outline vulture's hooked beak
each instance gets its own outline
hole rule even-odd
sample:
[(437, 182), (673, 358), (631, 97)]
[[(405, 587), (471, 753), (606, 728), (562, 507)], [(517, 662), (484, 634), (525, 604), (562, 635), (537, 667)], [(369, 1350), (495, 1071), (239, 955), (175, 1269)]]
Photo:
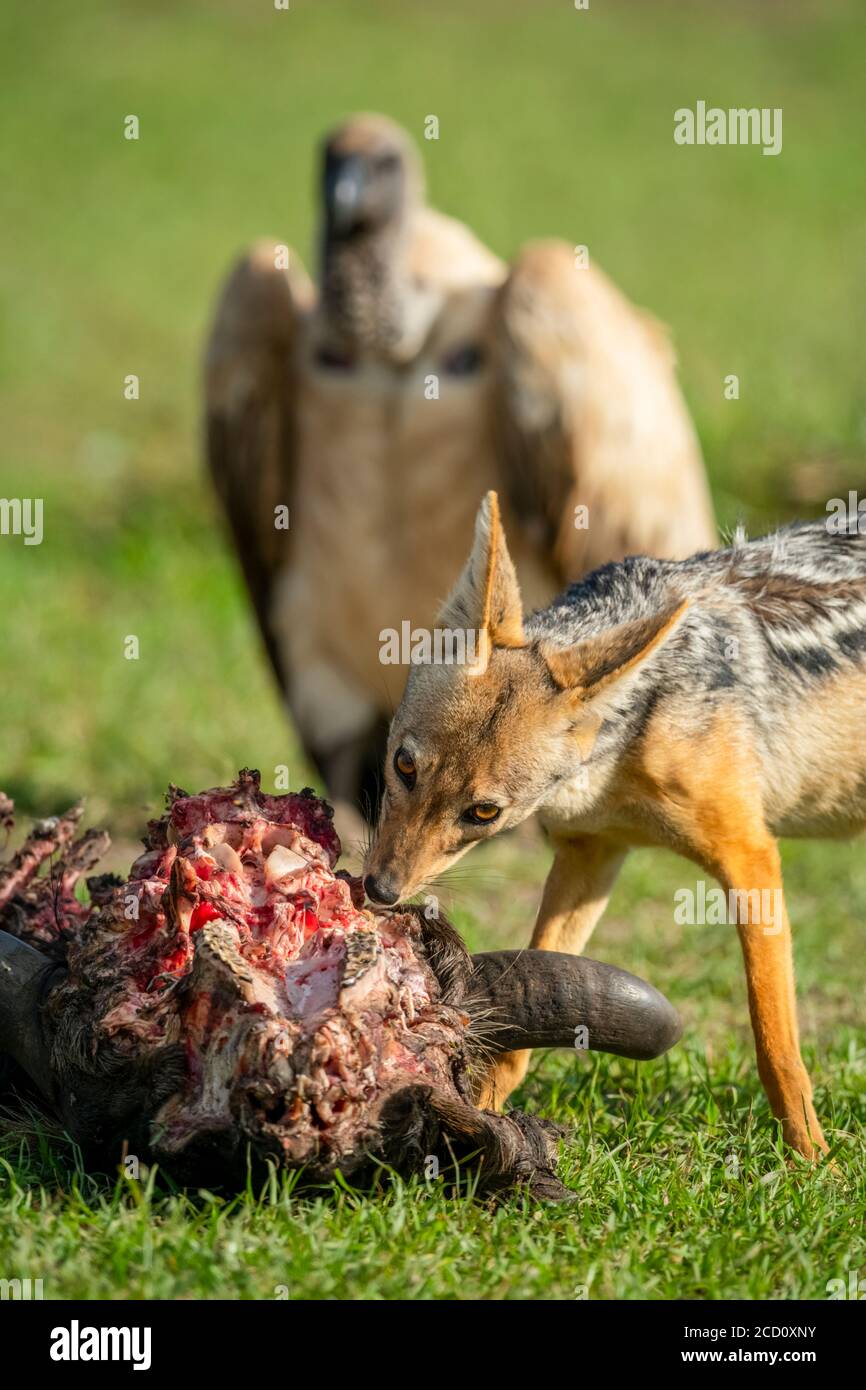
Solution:
[(329, 163), (325, 173), (324, 199), (327, 227), (332, 236), (341, 237), (350, 234), (362, 220), (368, 181), (368, 174), (364, 160), (358, 156), (349, 156)]

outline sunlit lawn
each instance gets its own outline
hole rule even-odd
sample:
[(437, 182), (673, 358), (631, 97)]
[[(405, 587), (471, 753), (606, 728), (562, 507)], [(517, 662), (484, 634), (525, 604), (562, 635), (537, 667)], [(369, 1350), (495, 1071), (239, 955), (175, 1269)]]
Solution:
[[(2, 495), (45, 498), (45, 542), (38, 548), (0, 537), (0, 781), (26, 815), (57, 810), (86, 794), (89, 817), (114, 831), (121, 862), (171, 780), (194, 790), (231, 778), (239, 767), (289, 764), (298, 783), (310, 780), (271, 683), (201, 469), (197, 431), (199, 350), (215, 286), (235, 250), (266, 230), (287, 238), (312, 266), (314, 142), (333, 120), (355, 108), (385, 109), (420, 135), (427, 113), (440, 117), (440, 140), (423, 145), (433, 199), (507, 256), (528, 236), (554, 234), (585, 244), (627, 292), (672, 325), (721, 520), (759, 526), (822, 508), (828, 496), (866, 485), (866, 403), (862, 343), (866, 202), (862, 173), (862, 90), (866, 37), (856, 4), (600, 4), (581, 14), (565, 3), (294, 3), (287, 14), (262, 3), (31, 5), (15, 0), (0, 16), (0, 180), (7, 212), (0, 226)], [(799, 846), (785, 850), (805, 1046), (837, 1171), (785, 1166), (752, 1061), (741, 965), (731, 929), (674, 925), (673, 896), (695, 873), (671, 857), (643, 854), (628, 865), (591, 950), (652, 979), (683, 1009), (686, 1037), (668, 1059), (643, 1067), (606, 1058), (541, 1057), (519, 1099), (569, 1125), (561, 1171), (580, 1199), (572, 1209), (539, 1210), (516, 1199), (495, 1212), (472, 1200), (385, 1182), (375, 1196), (339, 1191), (312, 1200), (282, 1189), (225, 1196), (175, 1192), (159, 1173), (144, 1188), (84, 1172), (65, 1140), (8, 1130), (1, 1173), (0, 1274), (43, 1277), (47, 1297), (291, 1296), (296, 1297), (825, 1297), (827, 1281), (863, 1264), (864, 972), (866, 873), (861, 846)], [(545, 847), (524, 836), (469, 860), (451, 909), (473, 945), (521, 944), (528, 936), (547, 862)], [(719, 104), (784, 107), (784, 151), (774, 160), (753, 149), (681, 149), (672, 144), (672, 112), (703, 97)], [(126, 114), (140, 115), (141, 140), (121, 138)], [(141, 400), (124, 401), (123, 378), (140, 375)], [(728, 374), (740, 376), (740, 400), (723, 398)], [(140, 659), (124, 659), (127, 635), (139, 637)]]

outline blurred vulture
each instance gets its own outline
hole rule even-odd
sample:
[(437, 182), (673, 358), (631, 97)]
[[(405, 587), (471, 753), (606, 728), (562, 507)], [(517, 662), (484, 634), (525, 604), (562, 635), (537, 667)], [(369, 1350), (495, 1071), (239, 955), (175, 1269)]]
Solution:
[(581, 267), (571, 246), (553, 241), (528, 244), (508, 266), (482, 245), (468, 228), (426, 206), (420, 160), (406, 132), (381, 116), (350, 118), (324, 145), (319, 283), (314, 287), (294, 252), (275, 242), (260, 243), (233, 269), (219, 299), (206, 356), (206, 435), (209, 466), (228, 519), (270, 659), (305, 748), (334, 799), (375, 813), (377, 780), (388, 720), (402, 692), (407, 668), (379, 660), (386, 630), (434, 626), (439, 607), (462, 567), (480, 497), (497, 488), (526, 604), (534, 607), (596, 565), (638, 552), (679, 558), (717, 543), (699, 447), (676, 381), (673, 355), (663, 329), (629, 303), (598, 269)]

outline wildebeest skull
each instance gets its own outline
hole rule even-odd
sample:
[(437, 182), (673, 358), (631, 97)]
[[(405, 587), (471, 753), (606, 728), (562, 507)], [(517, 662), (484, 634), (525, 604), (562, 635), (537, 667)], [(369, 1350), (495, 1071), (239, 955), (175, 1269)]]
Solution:
[[(85, 1150), (118, 1161), (122, 1146), (195, 1181), (234, 1178), (252, 1160), (269, 1160), (324, 1181), (338, 1170), (355, 1179), (382, 1162), (406, 1174), (423, 1169), (428, 1158), (480, 1157), (482, 1186), (526, 1183), (542, 1196), (566, 1195), (553, 1170), (558, 1129), (515, 1110), (502, 1116), (478, 1110), (472, 1098), (492, 1055), (518, 1047), (574, 1046), (576, 1027), (585, 1028), (588, 1048), (638, 1058), (654, 1057), (677, 1041), (678, 1016), (659, 992), (626, 972), (585, 959), (541, 951), (500, 951), (470, 957), (450, 925), (417, 909), (365, 912), (360, 882), (334, 872), (340, 850), (328, 806), (308, 791), (278, 797), (261, 793), (258, 773), (242, 772), (234, 785), (190, 796), (172, 787), (165, 816), (149, 824), (144, 850), (125, 881), (108, 874), (89, 878), (90, 903), (75, 898), (75, 882), (108, 847), (99, 831), (73, 841), (79, 812), (36, 824), (21, 850), (0, 871), (0, 1052), (11, 1056)], [(12, 803), (0, 801), (0, 819), (11, 825)]]

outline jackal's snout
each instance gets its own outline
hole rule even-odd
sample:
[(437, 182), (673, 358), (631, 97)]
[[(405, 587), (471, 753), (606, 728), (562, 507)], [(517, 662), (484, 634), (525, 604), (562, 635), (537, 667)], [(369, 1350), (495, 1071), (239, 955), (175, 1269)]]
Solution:
[(392, 907), (413, 895), (438, 867), (425, 852), (426, 839), (422, 827), (417, 825), (407, 833), (407, 827), (399, 816), (390, 818), (384, 813), (376, 839), (368, 851), (363, 868), (363, 885), (368, 898), (374, 905)]
[(375, 904), (385, 906), (394, 906), (399, 902), (401, 895), (400, 887), (395, 886), (395, 880), (387, 875), (382, 873), (375, 874), (367, 873), (363, 880), (364, 889), (369, 900)]

